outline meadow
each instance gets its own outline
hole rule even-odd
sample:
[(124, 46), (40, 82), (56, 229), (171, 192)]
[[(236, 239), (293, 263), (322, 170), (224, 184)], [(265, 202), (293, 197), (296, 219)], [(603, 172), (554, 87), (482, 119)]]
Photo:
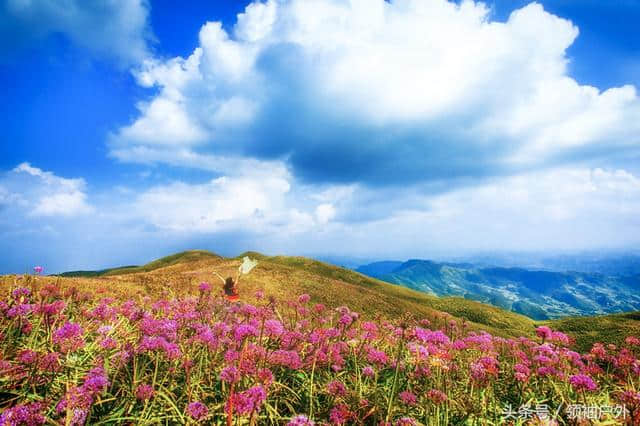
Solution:
[[(263, 285), (247, 277), (241, 302), (231, 303), (222, 296), (218, 283), (193, 273), (201, 262), (209, 272), (211, 259), (197, 258), (194, 263), (163, 263), (154, 279), (147, 275), (152, 269), (133, 271), (134, 275), (103, 274), (101, 278), (62, 278), (27, 275), (3, 277), (0, 306), (0, 425), (197, 424), (242, 425), (318, 425), (581, 424), (640, 424), (640, 340), (637, 335), (619, 336), (619, 343), (597, 343), (581, 353), (574, 350), (575, 338), (540, 323), (518, 337), (482, 332), (482, 324), (430, 309), (395, 315), (381, 303), (360, 314), (350, 306), (332, 306), (318, 294), (295, 294), (292, 288)], [(219, 270), (233, 267), (234, 259), (214, 259)], [(271, 271), (264, 258), (252, 279)], [(580, 408), (596, 408), (598, 420)]]

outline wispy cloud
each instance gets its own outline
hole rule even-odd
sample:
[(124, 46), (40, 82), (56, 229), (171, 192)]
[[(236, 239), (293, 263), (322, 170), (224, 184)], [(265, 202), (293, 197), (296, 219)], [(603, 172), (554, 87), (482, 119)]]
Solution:
[(151, 55), (149, 44), (153, 37), (148, 20), (150, 7), (147, 0), (117, 0), (96, 2), (81, 0), (72, 0), (61, 2), (42, 0), (5, 0), (0, 5), (0, 34), (3, 39), (0, 43), (0, 53), (23, 43), (35, 42), (52, 34), (62, 34), (76, 44), (101, 57), (113, 58), (125, 67), (135, 65)]
[(86, 214), (92, 212), (93, 208), (88, 204), (85, 190), (86, 184), (82, 178), (64, 178), (32, 166), (28, 163), (22, 163), (4, 176), (0, 181), (0, 185), (5, 195), (0, 198), (0, 203), (7, 207), (21, 210), (23, 214), (36, 217), (47, 216), (74, 216)]

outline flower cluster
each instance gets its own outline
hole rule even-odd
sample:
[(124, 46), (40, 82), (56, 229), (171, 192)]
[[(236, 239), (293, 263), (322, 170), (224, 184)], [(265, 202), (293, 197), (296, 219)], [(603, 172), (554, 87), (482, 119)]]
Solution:
[[(125, 420), (132, 423), (221, 424), (230, 421), (240, 424), (287, 424), (291, 426), (362, 424), (404, 425), (445, 424), (464, 420), (473, 423), (500, 423), (500, 413), (506, 401), (515, 405), (536, 402), (549, 405), (552, 412), (561, 401), (626, 405), (631, 421), (640, 421), (640, 339), (631, 335), (618, 345), (598, 343), (586, 354), (573, 350), (571, 337), (543, 325), (522, 338), (498, 337), (446, 318), (437, 317), (395, 320), (364, 318), (344, 306), (333, 309), (317, 303), (307, 294), (282, 302), (259, 291), (254, 304), (232, 303), (214, 293), (205, 281), (180, 297), (170, 297), (165, 289), (131, 299), (123, 287), (121, 297), (107, 297), (97, 289), (93, 294), (48, 282), (38, 286), (30, 285), (9, 289), (0, 301), (0, 382), (11, 399), (0, 403), (0, 426), (14, 425), (118, 423)], [(603, 415), (603, 423), (614, 419)]]

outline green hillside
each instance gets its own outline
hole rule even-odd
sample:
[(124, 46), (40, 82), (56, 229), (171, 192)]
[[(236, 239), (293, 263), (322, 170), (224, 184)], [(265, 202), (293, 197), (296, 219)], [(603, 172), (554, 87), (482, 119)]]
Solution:
[(640, 312), (625, 313), (601, 316), (581, 317), (572, 317), (544, 322), (544, 324), (571, 335), (575, 340), (575, 347), (581, 351), (588, 351), (594, 343), (599, 342), (613, 343), (619, 346), (627, 336), (640, 336)]

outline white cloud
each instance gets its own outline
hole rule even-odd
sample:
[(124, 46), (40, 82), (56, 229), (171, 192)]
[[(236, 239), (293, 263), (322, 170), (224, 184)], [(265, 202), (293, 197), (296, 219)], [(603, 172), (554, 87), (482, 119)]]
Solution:
[(640, 244), (640, 178), (624, 170), (612, 170), (577, 168), (562, 168), (497, 179), (474, 188), (464, 188), (425, 198), (423, 209), (407, 209), (378, 221), (365, 224), (363, 228), (375, 227), (381, 230), (390, 230), (387, 240), (406, 253), (423, 250), (418, 245), (424, 244), (444, 250), (554, 250), (632, 247)]
[(272, 214), (271, 211), (279, 209), (283, 197), (289, 190), (289, 183), (281, 177), (269, 177), (259, 180), (240, 178), (221, 177), (204, 184), (189, 184), (178, 182), (169, 185), (154, 187), (144, 192), (138, 197), (137, 206), (143, 217), (158, 228), (176, 231), (197, 232), (210, 232), (223, 229), (232, 224), (236, 225), (242, 222)]
[(1, 179), (0, 194), (5, 193), (0, 198), (5, 205), (22, 210), (28, 215), (37, 217), (48, 216), (56, 216), (71, 217), (90, 213), (94, 209), (87, 203), (86, 185), (85, 180), (78, 178), (69, 179), (57, 176), (50, 172), (42, 170), (27, 163), (21, 163)]
[(325, 224), (332, 220), (336, 215), (336, 211), (335, 207), (331, 204), (322, 204), (317, 206), (315, 210), (315, 214), (317, 219), (320, 224)]
[[(159, 94), (141, 109), (141, 116), (112, 135), (112, 154), (126, 162), (166, 161), (152, 155), (123, 156), (118, 153), (133, 150), (190, 152), (194, 155), (224, 155), (231, 153), (287, 160), (295, 175), (316, 182), (401, 182), (517, 173), (552, 161), (570, 161), (581, 154), (597, 158), (604, 149), (609, 153), (640, 148), (640, 100), (633, 85), (604, 90), (579, 84), (567, 74), (567, 49), (579, 34), (578, 29), (569, 21), (546, 12), (538, 2), (514, 11), (506, 22), (492, 21), (486, 4), (467, 0), (459, 4), (442, 0), (285, 0), (250, 3), (229, 35), (218, 22), (208, 22), (200, 29), (200, 44), (188, 58), (149, 61), (136, 74), (141, 85), (159, 87)], [(173, 122), (152, 108), (156, 105), (170, 105)]]
[(3, 15), (0, 19), (0, 28), (3, 24), (15, 29), (12, 36), (19, 38), (44, 37), (53, 33), (62, 33), (76, 44), (102, 56), (114, 57), (124, 65), (137, 64), (150, 55), (148, 42), (152, 37), (148, 22), (148, 18), (150, 7), (147, 0), (113, 0), (96, 2), (83, 0), (52, 1), (44, 0), (7, 0), (0, 10)]

